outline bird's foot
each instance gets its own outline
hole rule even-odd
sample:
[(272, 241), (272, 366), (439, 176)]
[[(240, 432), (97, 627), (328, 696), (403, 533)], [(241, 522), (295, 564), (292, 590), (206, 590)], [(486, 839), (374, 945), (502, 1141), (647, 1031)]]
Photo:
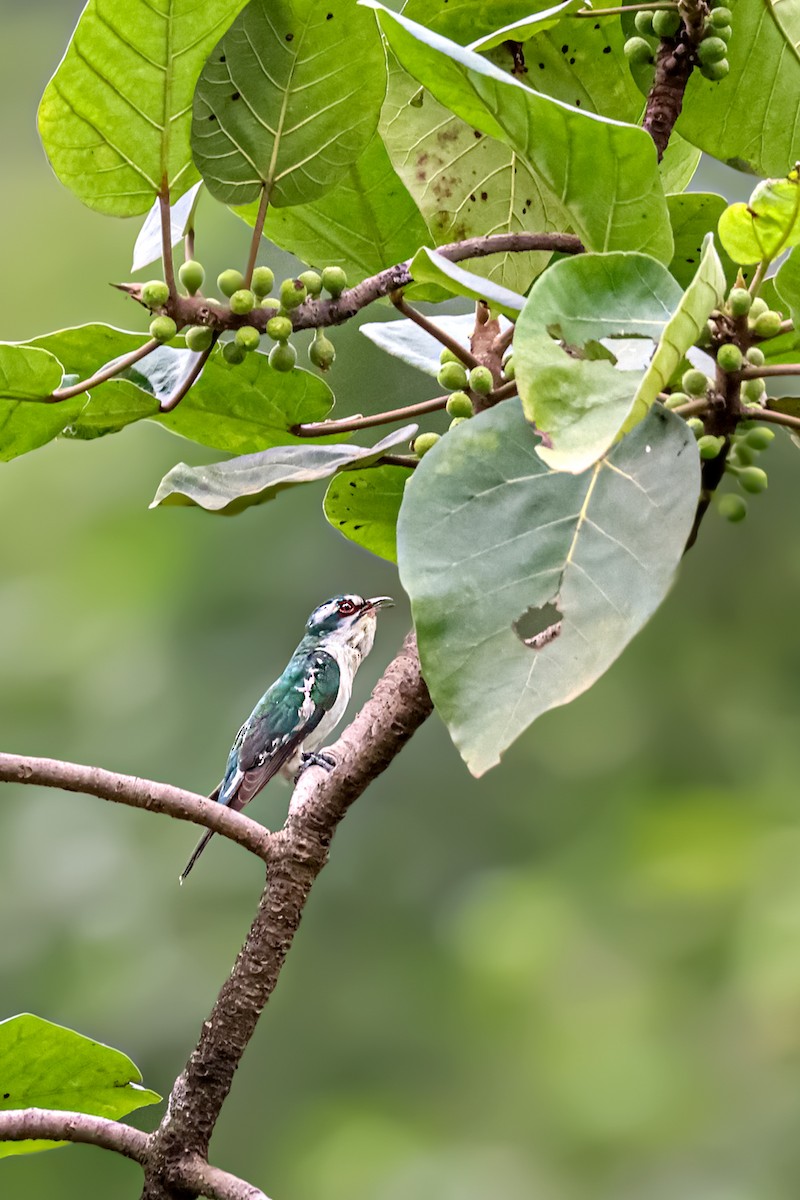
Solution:
[(299, 766), (295, 776), (295, 782), (297, 782), (306, 769), (312, 766), (317, 766), (329, 771), (333, 770), (336, 765), (336, 760), (331, 754), (324, 752), (308, 752), (302, 754)]

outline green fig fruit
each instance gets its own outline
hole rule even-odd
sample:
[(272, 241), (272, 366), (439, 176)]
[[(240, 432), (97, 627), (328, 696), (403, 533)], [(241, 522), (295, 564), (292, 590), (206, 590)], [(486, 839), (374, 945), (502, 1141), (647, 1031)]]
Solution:
[(322, 292), (322, 279), (318, 272), (312, 270), (308, 270), (301, 273), (297, 278), (305, 285), (308, 296), (317, 297)]
[(705, 37), (699, 44), (696, 51), (699, 62), (704, 65), (708, 65), (722, 60), (727, 55), (727, 46), (724, 40), (718, 37)]
[(280, 302), (277, 298), (271, 297), (267, 297), (261, 300), (260, 305), (262, 309), (270, 310), (276, 313), (282, 308)]
[(701, 74), (710, 81), (715, 82), (720, 81), (728, 75), (730, 70), (730, 65), (727, 57), (714, 62), (701, 65)]
[(342, 268), (338, 266), (328, 266), (323, 269), (321, 277), (323, 286), (333, 298), (337, 298), (347, 287), (347, 278), (346, 274)]
[(720, 346), (716, 356), (717, 362), (721, 369), (727, 372), (732, 372), (737, 371), (742, 367), (743, 356), (739, 347), (732, 343), (727, 343)]
[(755, 460), (755, 451), (749, 447), (743, 437), (736, 437), (734, 441), (732, 452), (732, 461), (735, 465), (744, 466), (752, 465)]
[(283, 281), (280, 286), (280, 299), (284, 308), (290, 311), (300, 306), (307, 299), (307, 290), (304, 283), (297, 279), (289, 279)]
[(463, 365), (459, 363), (448, 362), (442, 365), (439, 370), (437, 376), (437, 380), (440, 386), (448, 390), (464, 390), (467, 385), (467, 373)]
[(229, 297), (244, 287), (244, 278), (241, 272), (235, 269), (227, 269), (220, 274), (217, 279), (217, 285), (219, 290), (224, 296)]
[(464, 417), (455, 417), (450, 423), (448, 428), (451, 430), (455, 428), (469, 419), (470, 418)]
[(704, 461), (712, 460), (718, 457), (724, 445), (724, 438), (705, 434), (698, 439), (697, 444), (700, 458)]
[(767, 426), (757, 426), (745, 434), (745, 443), (754, 450), (760, 452), (766, 450), (772, 443), (775, 437), (775, 431)]
[(285, 342), (290, 336), (292, 332), (292, 323), (291, 319), (285, 316), (276, 316), (269, 319), (266, 326), (266, 332), (269, 337), (277, 342)]
[(329, 370), (335, 359), (335, 346), (324, 333), (322, 329), (318, 328), (313, 339), (308, 348), (308, 355), (311, 363), (323, 372)]
[(463, 365), (462, 359), (457, 356), (454, 352), (447, 347), (445, 347), (441, 350), (440, 357), (440, 365), (443, 365), (448, 362), (457, 363)]
[(163, 306), (169, 300), (169, 289), (166, 283), (160, 280), (151, 280), (143, 285), (141, 295), (143, 303), (150, 308), (158, 308)]
[(753, 322), (753, 330), (756, 335), (760, 337), (767, 338), (776, 337), (779, 333), (781, 328), (782, 320), (780, 313), (768, 309), (767, 311), (758, 315)]
[(269, 364), (275, 370), (281, 372), (289, 372), (294, 368), (297, 358), (297, 353), (295, 348), (291, 343), (284, 341), (276, 343), (272, 348), (269, 354)]
[(515, 367), (513, 355), (506, 359), (503, 365), (503, 371), (504, 375), (507, 380), (513, 380), (515, 377)]
[(274, 272), (267, 266), (258, 266), (254, 268), (251, 281), (251, 289), (260, 300), (271, 291), (274, 284)]
[(745, 357), (749, 365), (759, 366), (763, 365), (765, 361), (765, 354), (759, 347), (753, 346), (746, 351)]
[(211, 345), (213, 336), (212, 330), (207, 326), (194, 326), (187, 329), (184, 334), (187, 348), (194, 352), (203, 352)]
[(248, 289), (239, 289), (230, 298), (230, 306), (231, 312), (237, 315), (247, 315), (252, 311), (256, 304), (256, 298), (253, 292)]
[(742, 397), (748, 402), (753, 403), (759, 403), (764, 395), (764, 383), (761, 377), (744, 380), (741, 386)]
[(624, 53), (630, 63), (635, 65), (649, 63), (653, 62), (653, 51), (649, 42), (641, 37), (631, 37), (624, 43)]
[(238, 365), (242, 363), (246, 356), (246, 351), (234, 341), (224, 343), (222, 350), (223, 358), (231, 365)]
[(195, 295), (201, 288), (205, 279), (205, 270), (200, 262), (193, 260), (186, 260), (179, 268), (178, 274), (180, 281), (190, 295)]
[(471, 369), (468, 376), (470, 390), (480, 395), (487, 395), (493, 390), (494, 382), (491, 371), (485, 366), (480, 365)]
[(681, 20), (677, 10), (657, 10), (653, 15), (652, 24), (652, 29), (654, 34), (660, 38), (673, 38), (677, 33), (681, 26)]
[(686, 425), (691, 430), (697, 439), (705, 435), (705, 427), (703, 421), (697, 417), (687, 418)]
[(149, 329), (151, 337), (162, 343), (167, 342), (174, 338), (177, 332), (177, 327), (175, 322), (172, 318), (162, 315), (154, 318), (150, 324)]
[(728, 306), (729, 310), (734, 317), (746, 316), (751, 311), (752, 298), (750, 292), (745, 288), (735, 287), (731, 289), (728, 298)]
[(733, 19), (731, 9), (725, 6), (721, 6), (713, 9), (710, 15), (710, 23), (717, 27), (730, 25)]
[(717, 504), (720, 515), (732, 523), (737, 523), (743, 520), (747, 514), (747, 503), (745, 499), (735, 493), (728, 493), (719, 497)]
[(751, 303), (750, 317), (754, 320), (763, 313), (769, 311), (769, 307), (766, 301), (760, 297), (756, 297)]
[(258, 348), (260, 341), (260, 335), (257, 329), (250, 326), (243, 326), (237, 330), (234, 336), (235, 343), (247, 352), (253, 352)]
[(454, 391), (448, 398), (446, 406), (446, 410), (449, 415), (454, 418), (470, 418), (473, 414), (473, 408), (472, 403), (468, 395), (463, 391)]
[(704, 396), (708, 390), (709, 381), (704, 372), (696, 368), (691, 368), (683, 374), (681, 381), (682, 390), (692, 397), (698, 398)]
[(743, 468), (737, 472), (739, 484), (746, 492), (753, 494), (758, 494), (764, 491), (768, 485), (768, 477), (766, 472), (761, 468), (754, 466), (749, 466)]
[(670, 394), (665, 402), (665, 406), (670, 409), (678, 408), (690, 402), (690, 397), (685, 393), (678, 391)]
[(421, 458), (441, 439), (439, 434), (430, 432), (419, 434), (413, 442), (413, 451)]
[(654, 26), (653, 12), (646, 10), (641, 10), (635, 13), (634, 24), (637, 33), (644, 37), (653, 36)]

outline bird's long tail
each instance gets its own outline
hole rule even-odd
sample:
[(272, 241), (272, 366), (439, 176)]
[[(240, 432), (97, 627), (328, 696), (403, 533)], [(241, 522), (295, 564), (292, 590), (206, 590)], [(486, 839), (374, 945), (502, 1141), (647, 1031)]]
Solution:
[[(205, 848), (212, 837), (214, 832), (213, 830), (206, 830), (193, 851), (188, 861), (179, 878), (180, 883), (182, 884), (194, 866), (197, 860)], [(212, 800), (218, 800), (221, 784), (207, 797)]]

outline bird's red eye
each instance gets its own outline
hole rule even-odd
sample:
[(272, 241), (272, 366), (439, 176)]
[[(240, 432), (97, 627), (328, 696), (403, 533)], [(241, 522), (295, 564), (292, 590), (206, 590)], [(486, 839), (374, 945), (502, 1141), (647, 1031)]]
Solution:
[(356, 609), (355, 604), (351, 601), (346, 599), (339, 602), (338, 609), (340, 615), (346, 616), (354, 613)]

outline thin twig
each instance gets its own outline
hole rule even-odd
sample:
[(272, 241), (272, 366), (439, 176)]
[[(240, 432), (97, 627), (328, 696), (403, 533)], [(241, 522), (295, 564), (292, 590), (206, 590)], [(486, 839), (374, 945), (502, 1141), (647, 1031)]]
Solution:
[(470, 369), (478, 365), (478, 361), (470, 351), (428, 317), (418, 311), (406, 302), (401, 292), (391, 294), (391, 299), (395, 308), (441, 344), (451, 351), (465, 366)]
[(495, 338), (492, 349), (501, 359), (505, 352), (512, 344), (515, 331), (515, 324), (512, 324), (508, 327)]
[(115, 377), (151, 353), (160, 343), (155, 339), (150, 339), (137, 349), (111, 363), (105, 365), (92, 376), (73, 385), (55, 390), (45, 401), (54, 403), (63, 401), (74, 397)]
[(172, 245), (172, 234), (169, 189), (165, 179), (158, 194), (161, 229), (162, 255), (165, 282), (169, 288), (171, 298), (177, 296)]
[(759, 290), (768, 269), (771, 260), (762, 259), (758, 264), (755, 272), (749, 286), (749, 291), (753, 297), (757, 296)]
[(162, 413), (174, 410), (196, 382), (209, 358), (220, 335), (215, 330), (210, 344), (207, 349), (201, 352), (186, 377), (175, 389), (171, 395), (160, 404), (160, 409)]
[(746, 420), (763, 421), (770, 424), (780, 425), (795, 431), (800, 431), (800, 418), (779, 412), (772, 409), (767, 408), (765, 409), (758, 409), (748, 410), (742, 415), (742, 419)]
[(318, 437), (341, 433), (351, 432), (380, 425), (408, 420), (444, 409), (450, 395), (442, 395), (416, 404), (376, 414), (296, 425), (290, 430), (297, 437)]
[(671, 410), (677, 415), (684, 418), (700, 415), (709, 410), (710, 406), (707, 397), (701, 397)]
[(167, 784), (116, 773), (96, 767), (51, 759), (0, 753), (0, 782), (28, 784), (57, 788), (82, 793), (129, 806), (164, 814), (212, 829), (247, 849), (265, 861), (269, 860), (271, 849), (271, 836), (268, 830), (249, 818), (207, 798)]
[(781, 364), (753, 366), (744, 367), (736, 373), (740, 380), (766, 377), (796, 376), (800, 374), (800, 364), (794, 363), (792, 364)]
[(262, 236), (269, 202), (269, 193), (266, 184), (262, 185), (260, 202), (253, 230), (248, 261), (244, 276), (244, 287), (249, 288), (252, 280)]
[(146, 1156), (149, 1137), (146, 1133), (117, 1121), (80, 1112), (32, 1108), (0, 1111), (0, 1141), (17, 1141), (32, 1140), (65, 1141), (88, 1144), (118, 1153), (142, 1164)]
[(518, 394), (516, 379), (507, 382), (492, 390), (486, 398), (492, 405), (514, 396)]
[(678, 9), (678, 4), (669, 0), (662, 2), (658, 1), (638, 4), (609, 7), (600, 9), (583, 9), (566, 15), (576, 18), (591, 18), (603, 16), (625, 14), (630, 12), (635, 13), (639, 11), (668, 11)]

